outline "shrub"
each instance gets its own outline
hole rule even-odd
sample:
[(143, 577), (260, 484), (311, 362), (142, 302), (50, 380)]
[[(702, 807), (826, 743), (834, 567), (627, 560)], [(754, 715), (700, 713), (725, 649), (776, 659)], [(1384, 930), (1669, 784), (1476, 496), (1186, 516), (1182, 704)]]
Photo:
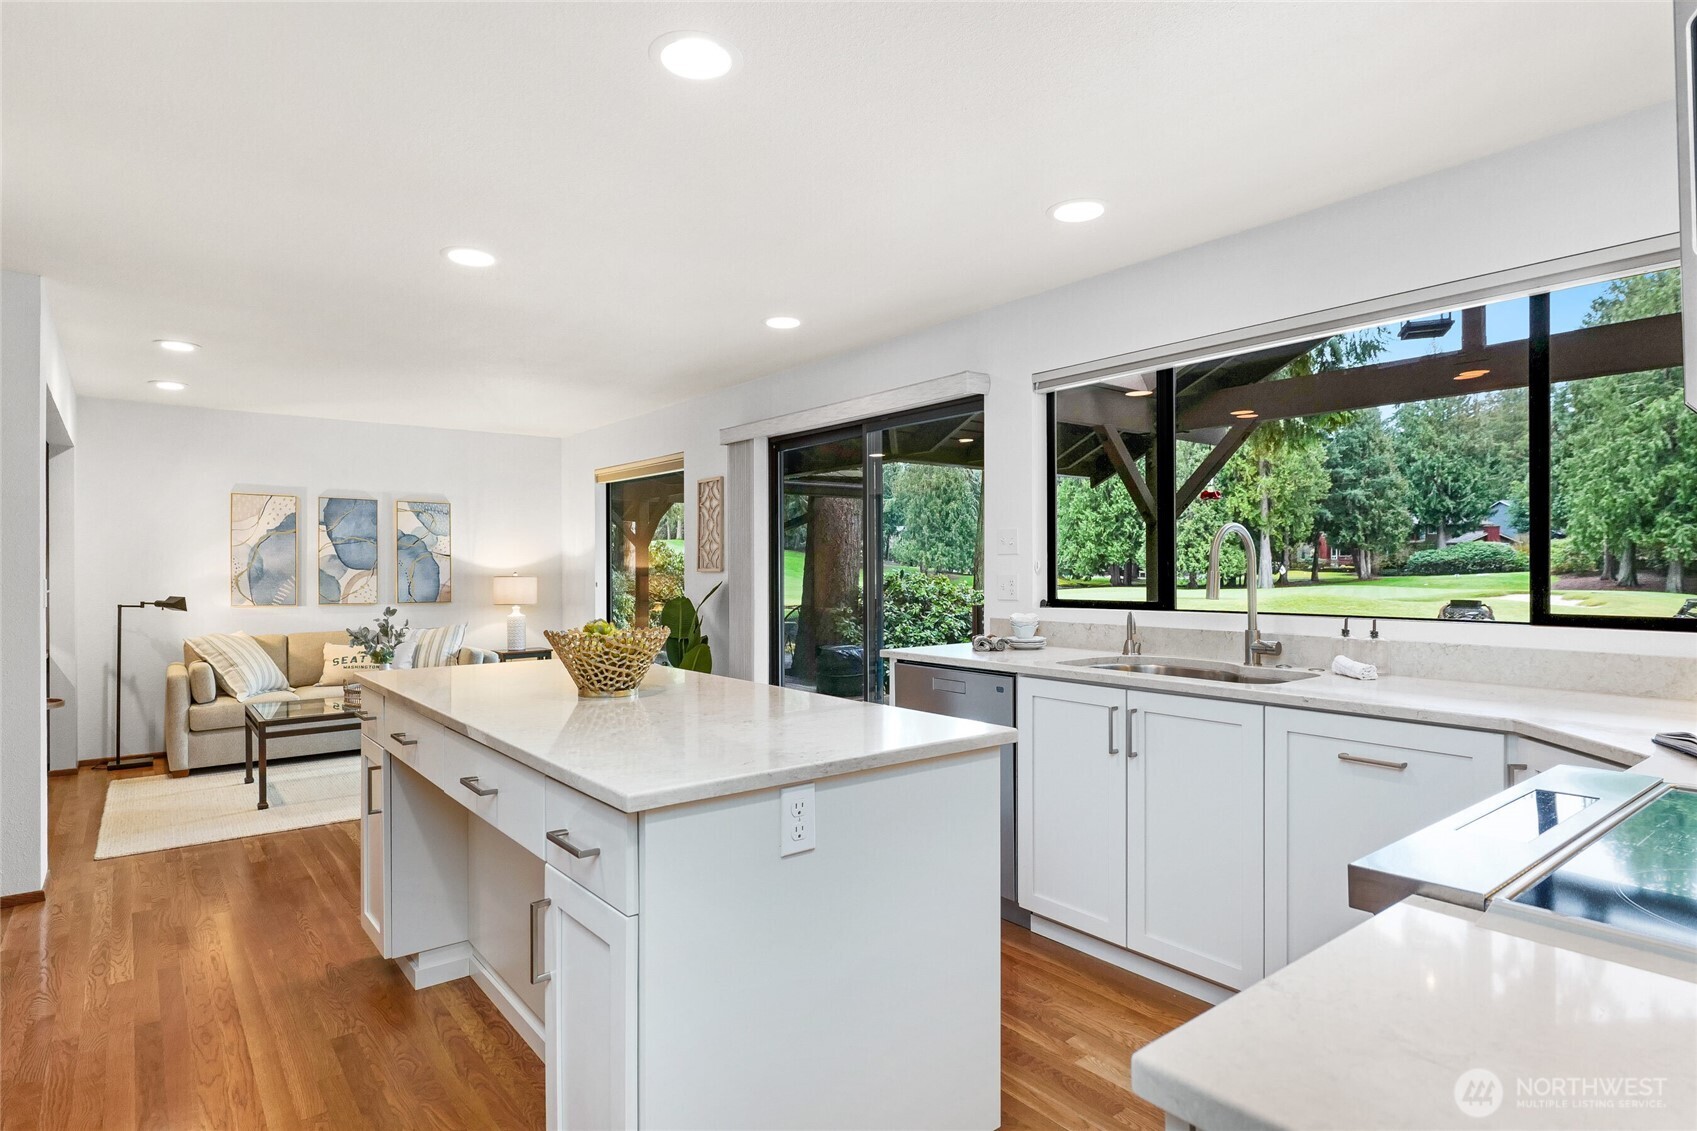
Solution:
[(963, 580), (959, 581), (942, 574), (925, 573), (917, 570), (903, 570), (885, 575), (883, 591), (884, 647), (901, 648), (965, 642), (971, 639), (974, 607), (983, 604), (984, 594)]
[(1600, 567), (1600, 554), (1588, 551), (1570, 538), (1559, 538), (1551, 540), (1550, 557), (1551, 573), (1559, 575), (1595, 575)]
[(1410, 555), (1404, 571), (1412, 575), (1445, 575), (1514, 572), (1524, 568), (1524, 562), (1512, 544), (1477, 541), (1453, 544), (1437, 549), (1422, 550)]

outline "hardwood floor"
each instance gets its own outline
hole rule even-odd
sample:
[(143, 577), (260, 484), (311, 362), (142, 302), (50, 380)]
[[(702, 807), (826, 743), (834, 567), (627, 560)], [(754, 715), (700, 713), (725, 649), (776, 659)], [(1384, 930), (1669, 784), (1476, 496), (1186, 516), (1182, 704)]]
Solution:
[[(87, 768), (50, 781), (50, 879), (45, 901), (0, 910), (0, 1128), (216, 1128), (284, 1128), (540, 1128), (543, 1123), (543, 1070), (539, 1060), (467, 978), (415, 993), (393, 963), (379, 958), (358, 924), (357, 822), (103, 861), (93, 860), (108, 773)], [(1162, 1128), (1161, 1115), (1127, 1089), (1129, 1054), (1202, 1010), (1203, 1004), (1009, 926), (1003, 926), (1003, 1128)]]

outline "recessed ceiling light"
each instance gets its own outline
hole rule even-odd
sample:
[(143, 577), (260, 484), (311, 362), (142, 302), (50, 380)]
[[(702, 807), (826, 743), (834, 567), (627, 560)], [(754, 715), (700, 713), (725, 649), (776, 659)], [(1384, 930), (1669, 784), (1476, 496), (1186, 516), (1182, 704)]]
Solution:
[(682, 31), (670, 33), (657, 39), (650, 48), (651, 57), (670, 73), (678, 77), (698, 81), (710, 80), (722, 77), (731, 71), (737, 64), (736, 52), (727, 45), (700, 32)]
[(1052, 218), (1062, 223), (1079, 223), (1097, 219), (1105, 213), (1105, 205), (1100, 201), (1084, 199), (1063, 202), (1050, 207), (1049, 214)]
[(172, 352), (189, 353), (198, 350), (199, 346), (191, 342), (180, 340), (155, 340), (155, 344), (162, 349)]
[(1154, 390), (1150, 389), (1133, 389), (1126, 391), (1124, 395), (1128, 397), (1146, 397), (1154, 395)]
[(961, 444), (971, 444), (975, 442), (975, 438), (971, 437), (961, 437), (956, 441)]
[(1239, 409), (1231, 411), (1230, 415), (1242, 419), (1258, 418), (1258, 411), (1251, 409)]
[(764, 324), (769, 328), (776, 330), (788, 330), (798, 328), (801, 324), (800, 319), (790, 316), (774, 316), (766, 319)]
[(493, 266), (497, 260), (490, 252), (468, 247), (450, 247), (442, 250), (442, 255), (451, 262), (464, 267), (481, 268)]
[(187, 386), (182, 382), (173, 380), (153, 380), (149, 382), (153, 387), (162, 391), (173, 392), (183, 391)]
[(1457, 381), (1463, 381), (1475, 379), (1488, 375), (1490, 370), (1485, 368), (1460, 371), (1453, 379)]

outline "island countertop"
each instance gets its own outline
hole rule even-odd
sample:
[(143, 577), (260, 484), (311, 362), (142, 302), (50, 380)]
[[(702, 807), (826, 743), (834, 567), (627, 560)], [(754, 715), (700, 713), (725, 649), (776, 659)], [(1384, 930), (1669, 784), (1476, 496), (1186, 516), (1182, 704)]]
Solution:
[(1017, 740), (1017, 732), (1004, 727), (662, 667), (652, 669), (634, 698), (581, 699), (563, 666), (555, 662), (474, 665), (361, 673), (361, 683), (430, 719), (585, 794), (630, 813), (994, 747)]

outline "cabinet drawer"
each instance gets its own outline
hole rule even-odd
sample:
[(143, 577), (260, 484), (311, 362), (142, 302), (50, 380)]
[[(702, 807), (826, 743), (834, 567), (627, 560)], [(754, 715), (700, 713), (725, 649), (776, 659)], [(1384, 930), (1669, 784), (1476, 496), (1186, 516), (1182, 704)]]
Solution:
[(385, 700), (381, 694), (368, 686), (361, 689), (360, 698), (361, 724), (362, 738), (380, 746), (385, 746), (384, 740), (387, 736), (383, 728), (385, 716)]
[(500, 753), (424, 717), (402, 705), (394, 703), (385, 710), (387, 749), (416, 768), (425, 778), (453, 800), (540, 858), (543, 854), (545, 797), (543, 776)]
[[(638, 820), (635, 815), (623, 813), (558, 782), (546, 780), (546, 862), (626, 915), (638, 913)], [(585, 855), (573, 855), (567, 844)]]
[(1368, 917), (1348, 906), (1347, 874), (1349, 863), (1502, 789), (1505, 740), (1500, 734), (1284, 709), (1267, 710), (1267, 953), (1269, 971), (1297, 958)]
[[(423, 741), (428, 730), (438, 726), (401, 703), (385, 703), (381, 713), (368, 711), (376, 716), (374, 741), (400, 761), (423, 771)], [(362, 734), (367, 724), (362, 723)]]

